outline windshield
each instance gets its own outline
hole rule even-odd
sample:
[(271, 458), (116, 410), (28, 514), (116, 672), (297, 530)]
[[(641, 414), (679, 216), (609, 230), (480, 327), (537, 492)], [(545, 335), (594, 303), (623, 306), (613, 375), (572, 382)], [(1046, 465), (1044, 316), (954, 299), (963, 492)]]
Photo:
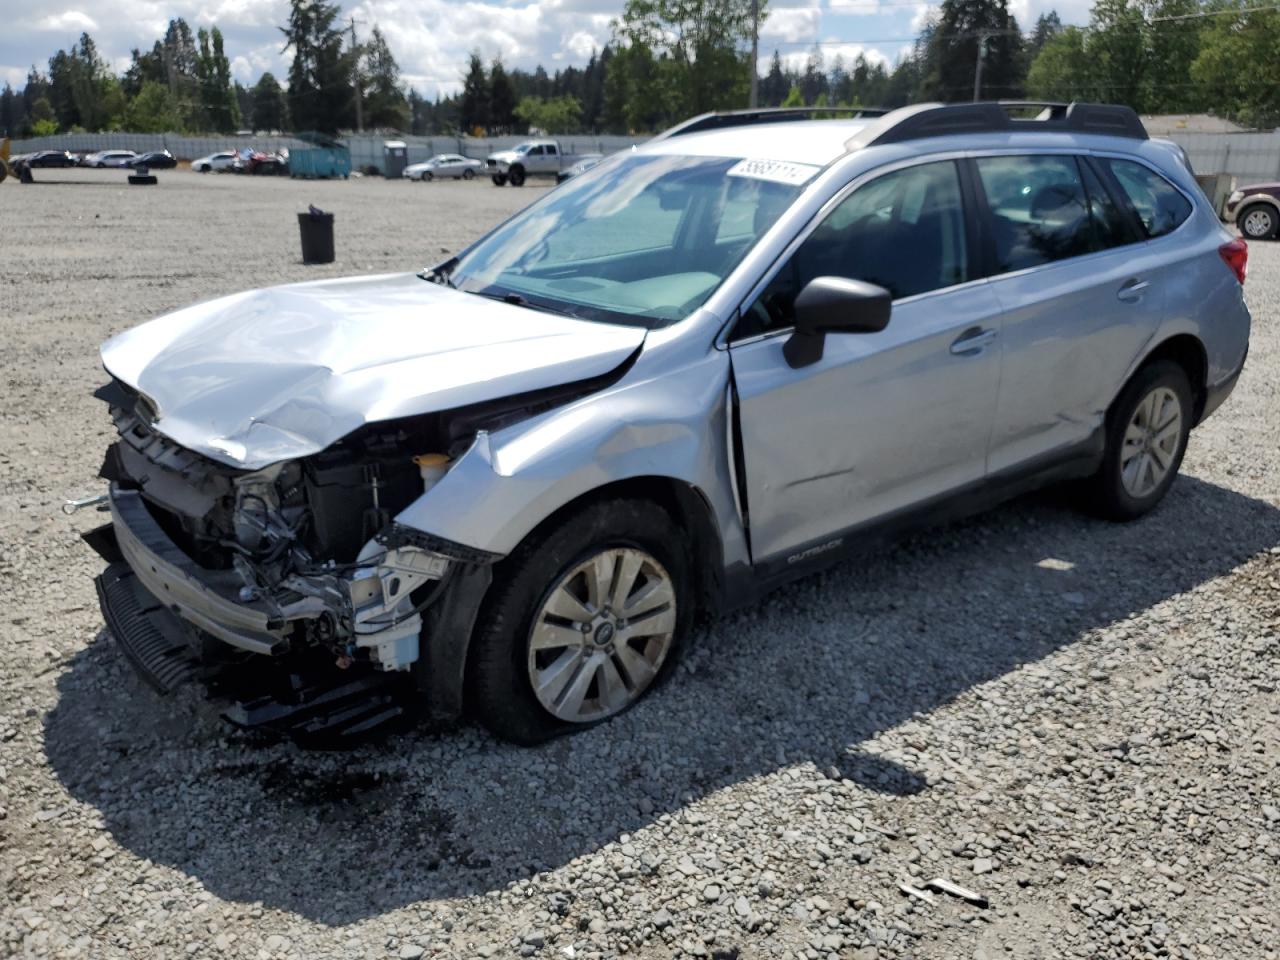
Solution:
[(493, 232), (461, 258), (448, 277), (452, 285), (465, 291), (514, 300), (588, 319), (657, 327), (685, 318), (702, 304), (761, 236), (794, 201), (802, 186), (761, 178), (758, 167), (733, 158), (627, 155), (603, 161), (582, 176), (568, 181)]

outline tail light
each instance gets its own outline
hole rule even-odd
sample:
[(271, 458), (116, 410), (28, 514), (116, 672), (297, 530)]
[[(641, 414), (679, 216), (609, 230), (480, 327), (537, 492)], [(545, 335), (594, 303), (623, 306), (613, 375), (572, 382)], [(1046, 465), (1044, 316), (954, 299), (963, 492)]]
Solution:
[(1222, 259), (1231, 270), (1241, 285), (1245, 282), (1247, 272), (1248, 250), (1247, 243), (1242, 239), (1234, 239), (1219, 247), (1219, 253)]

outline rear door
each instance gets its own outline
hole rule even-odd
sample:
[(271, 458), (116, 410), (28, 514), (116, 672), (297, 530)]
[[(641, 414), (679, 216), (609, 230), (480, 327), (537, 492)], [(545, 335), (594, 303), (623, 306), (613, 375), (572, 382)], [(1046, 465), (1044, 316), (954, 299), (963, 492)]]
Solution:
[(1004, 362), (989, 455), (990, 474), (1053, 460), (1090, 445), (1135, 358), (1155, 333), (1162, 319), (1164, 292), (1159, 257), (1146, 247), (1133, 220), (1089, 159), (1068, 154), (1016, 154), (974, 158), (975, 179), (988, 208), (992, 239), (991, 286), (1003, 309)]
[[(975, 281), (975, 235), (966, 219), (960, 167), (948, 160), (918, 164), (885, 173), (857, 187), (826, 214), (744, 311), (729, 345), (737, 391), (753, 558), (757, 564), (801, 562), (811, 554), (836, 548), (848, 530), (923, 504), (982, 479), (1000, 372), (999, 305), (983, 280)], [(887, 329), (877, 333), (827, 335), (821, 360), (794, 370), (782, 356), (794, 319), (794, 297), (804, 284), (818, 276), (839, 276), (865, 280), (889, 289), (896, 299)]]

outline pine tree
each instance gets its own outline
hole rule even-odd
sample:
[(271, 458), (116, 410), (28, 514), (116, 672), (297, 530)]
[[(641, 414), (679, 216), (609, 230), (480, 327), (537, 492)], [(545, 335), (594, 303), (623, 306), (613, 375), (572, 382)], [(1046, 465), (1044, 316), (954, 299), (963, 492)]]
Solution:
[(1022, 50), (1022, 40), (1015, 18), (1009, 13), (1007, 0), (943, 0), (937, 27), (931, 34), (928, 50), (929, 65), (925, 73), (924, 93), (929, 98), (953, 102), (973, 99), (975, 70), (979, 56), (983, 58), (980, 97), (984, 99), (1015, 98), (1023, 94), (1026, 64)]
[(489, 126), (489, 87), (487, 75), (478, 52), (473, 52), (470, 56), (467, 75), (465, 75), (461, 99), (459, 121), (464, 134)]
[(252, 128), (257, 131), (277, 131), (286, 129), (290, 126), (287, 121), (287, 105), (285, 95), (274, 75), (265, 71), (251, 90), (252, 108)]
[(516, 121), (515, 115), (516, 99), (512, 84), (499, 58), (494, 58), (490, 69), (488, 90), (489, 114), (489, 125), (492, 132), (507, 133), (513, 129)]
[(286, 37), (285, 50), (293, 48), (294, 54), (289, 73), (288, 106), (295, 130), (312, 130), (331, 135), (350, 125), (354, 100), (352, 73), (356, 51), (344, 50), (343, 32), (335, 25), (340, 7), (320, 0), (290, 0), (290, 16), (288, 25), (279, 29)]
[(360, 75), (363, 90), (365, 123), (368, 127), (406, 130), (411, 128), (411, 115), (401, 83), (399, 67), (379, 27), (374, 26), (370, 38), (364, 45)]

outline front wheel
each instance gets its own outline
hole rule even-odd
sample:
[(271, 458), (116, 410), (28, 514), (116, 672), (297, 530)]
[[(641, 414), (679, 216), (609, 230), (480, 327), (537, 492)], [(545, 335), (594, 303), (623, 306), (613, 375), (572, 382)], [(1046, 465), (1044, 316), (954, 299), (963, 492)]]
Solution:
[(462, 178), (469, 181), (473, 179), (475, 175), (473, 170), (467, 169), (463, 171)]
[(1106, 445), (1102, 465), (1091, 481), (1089, 506), (1102, 517), (1117, 521), (1135, 520), (1153, 509), (1163, 498), (1175, 479), (1184, 455), (1194, 414), (1191, 387), (1184, 369), (1173, 361), (1161, 360), (1150, 364), (1139, 371), (1121, 393), (1108, 416)]
[(1280, 217), (1274, 209), (1265, 204), (1253, 204), (1242, 211), (1237, 219), (1237, 225), (1242, 235), (1251, 240), (1271, 239), (1276, 236), (1277, 228), (1280, 224)]
[(522, 187), (526, 179), (525, 170), (521, 167), (517, 166), (511, 168), (509, 172), (509, 177), (511, 185), (515, 187)]
[(430, 182), (433, 178), (433, 174), (429, 171), (424, 171), (420, 178), (422, 182)]
[(507, 176), (500, 174), (494, 174), (491, 178), (494, 185), (500, 187), (504, 186), (507, 182)]
[(532, 537), (501, 564), (477, 626), (470, 669), (470, 702), (477, 716), (495, 735), (518, 743), (534, 744), (611, 717), (635, 704), (670, 670), (692, 619), (691, 569), (683, 535), (665, 509), (646, 501), (610, 500), (594, 503), (552, 531)]

